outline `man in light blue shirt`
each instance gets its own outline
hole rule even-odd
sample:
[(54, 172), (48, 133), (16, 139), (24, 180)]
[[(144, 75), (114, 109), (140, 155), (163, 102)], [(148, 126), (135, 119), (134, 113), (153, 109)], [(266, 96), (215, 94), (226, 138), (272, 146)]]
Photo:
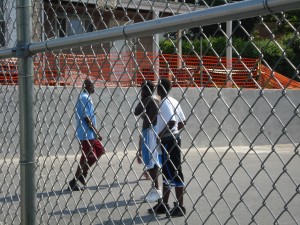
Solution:
[(80, 95), (76, 105), (76, 129), (76, 135), (79, 140), (90, 140), (95, 139), (97, 138), (97, 134), (95, 131), (95, 129), (91, 129), (90, 124), (91, 126), (91, 124), (96, 126), (96, 118), (94, 112), (94, 106), (89, 92), (84, 90)]
[(79, 164), (76, 171), (75, 176), (69, 183), (68, 189), (71, 191), (79, 191), (83, 189), (77, 184), (77, 180), (86, 187), (86, 177), (89, 169), (105, 152), (104, 148), (101, 142), (102, 138), (98, 131), (96, 127), (96, 119), (94, 106), (90, 95), (95, 92), (93, 84), (90, 79), (85, 79), (83, 86), (83, 90), (80, 95), (76, 104), (76, 111), (75, 115), (76, 119), (76, 135), (79, 140), (82, 149), (82, 153)]

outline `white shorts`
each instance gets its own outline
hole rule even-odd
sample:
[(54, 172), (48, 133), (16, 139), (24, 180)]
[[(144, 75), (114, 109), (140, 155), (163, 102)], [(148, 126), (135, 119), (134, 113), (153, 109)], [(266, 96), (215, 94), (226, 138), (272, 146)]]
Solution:
[(151, 127), (153, 128), (148, 128), (143, 130), (142, 133), (141, 150), (142, 148), (142, 158), (146, 168), (146, 170), (153, 169), (155, 166), (160, 167), (161, 167), (161, 160), (159, 156), (159, 154), (157, 150), (158, 147), (157, 142), (157, 138), (156, 127)]

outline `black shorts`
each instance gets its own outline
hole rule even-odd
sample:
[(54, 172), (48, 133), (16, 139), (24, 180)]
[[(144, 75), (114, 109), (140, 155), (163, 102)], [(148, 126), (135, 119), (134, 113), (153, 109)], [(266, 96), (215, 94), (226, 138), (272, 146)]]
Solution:
[(185, 186), (184, 181), (183, 173), (182, 173), (181, 156), (181, 139), (179, 135), (171, 135), (166, 137), (162, 138), (162, 162), (163, 182), (164, 184), (170, 186), (180, 187), (184, 187)]

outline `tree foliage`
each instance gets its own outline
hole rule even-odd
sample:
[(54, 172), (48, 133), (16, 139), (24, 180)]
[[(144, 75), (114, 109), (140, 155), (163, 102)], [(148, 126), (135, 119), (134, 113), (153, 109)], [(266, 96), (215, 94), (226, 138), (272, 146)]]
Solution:
[[(261, 17), (250, 18), (237, 21), (233, 21), (233, 57), (256, 58), (261, 58), (263, 62), (268, 65), (276, 71), (286, 76), (295, 78), (299, 81), (299, 75), (296, 74), (300, 67), (300, 38), (299, 34), (300, 20), (300, 10), (294, 10), (288, 12), (272, 14), (267, 16)], [(208, 56), (219, 56), (221, 57), (226, 55), (226, 48), (228, 45), (228, 41), (226, 37), (226, 23), (194, 28), (187, 31), (182, 42), (183, 54), (200, 54)], [(176, 33), (172, 33), (167, 40), (161, 42), (161, 48), (163, 53), (174, 53), (176, 50)], [(205, 0), (205, 4), (210, 7), (228, 3), (230, 1), (222, 0)], [(199, 5), (204, 4), (204, 1), (199, 1)]]

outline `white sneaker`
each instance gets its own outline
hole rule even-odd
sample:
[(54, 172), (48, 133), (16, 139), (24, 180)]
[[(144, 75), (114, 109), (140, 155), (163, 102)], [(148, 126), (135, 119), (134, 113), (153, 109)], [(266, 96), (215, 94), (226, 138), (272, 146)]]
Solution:
[(149, 192), (145, 198), (145, 201), (150, 202), (155, 202), (162, 198), (162, 191), (160, 190), (158, 190), (154, 188), (152, 188)]

